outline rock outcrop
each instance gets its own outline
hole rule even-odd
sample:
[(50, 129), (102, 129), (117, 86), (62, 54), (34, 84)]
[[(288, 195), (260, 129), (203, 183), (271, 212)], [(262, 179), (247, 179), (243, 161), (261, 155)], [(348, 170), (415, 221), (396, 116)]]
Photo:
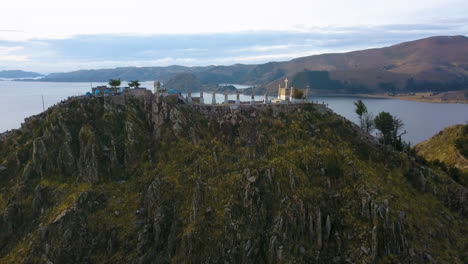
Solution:
[(468, 257), (467, 230), (467, 189), (453, 180), (442, 170), (422, 163), (410, 154), (396, 152), (377, 144), (353, 124), (320, 105), (220, 106), (186, 105), (179, 103), (176, 97), (147, 95), (72, 99), (28, 120), (21, 128), (0, 137), (0, 263), (332, 263), (467, 263)]

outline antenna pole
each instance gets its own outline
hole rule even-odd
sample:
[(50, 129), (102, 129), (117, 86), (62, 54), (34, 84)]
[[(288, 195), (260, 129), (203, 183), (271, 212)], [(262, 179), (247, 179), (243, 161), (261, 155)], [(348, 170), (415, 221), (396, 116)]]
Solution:
[(44, 91), (44, 87), (42, 87), (42, 91), (41, 96), (42, 100), (43, 112), (45, 111), (44, 96), (43, 98)]
[(45, 111), (44, 99), (43, 94), (41, 95), (42, 99), (43, 111)]

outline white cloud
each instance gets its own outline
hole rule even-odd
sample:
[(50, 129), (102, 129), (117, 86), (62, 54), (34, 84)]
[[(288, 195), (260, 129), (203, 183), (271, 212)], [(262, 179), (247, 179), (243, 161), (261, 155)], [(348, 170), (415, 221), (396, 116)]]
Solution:
[[(55, 28), (50, 27), (50, 34), (42, 35), (37, 31), (34, 36), (51, 36), (57, 38), (52, 40), (45, 38), (27, 40), (32, 36), (22, 30), (11, 30), (11, 24), (0, 29), (0, 68), (5, 69), (20, 69), (45, 73), (85, 69), (108, 68), (132, 66), (164, 66), (176, 64), (190, 66), (223, 65), (238, 63), (262, 63), (270, 61), (279, 61), (323, 53), (342, 52), (368, 48), (381, 47), (435, 35), (468, 35), (467, 18), (457, 17), (436, 20), (429, 23), (403, 23), (359, 26), (353, 25), (316, 25), (311, 23), (300, 26), (291, 26), (292, 29), (284, 31), (276, 30), (229, 32), (229, 27), (225, 28), (225, 33), (188, 34), (193, 22), (185, 19), (180, 22), (175, 15), (172, 20), (164, 20), (164, 15), (156, 12), (150, 19), (160, 22), (153, 24), (156, 32), (161, 25), (171, 28), (179, 23), (185, 23), (187, 30), (184, 34), (164, 34), (154, 35), (149, 31), (145, 31), (146, 25), (134, 28), (136, 33), (120, 34), (88, 34), (70, 37), (61, 36)], [(135, 21), (145, 21), (146, 17), (131, 18), (118, 16), (110, 18), (106, 17), (113, 12), (108, 12), (100, 19), (106, 23), (108, 18), (116, 22), (116, 26), (105, 30), (120, 30), (118, 26), (121, 21), (126, 21), (131, 24)], [(1, 39), (2, 34), (15, 34), (20, 41), (6, 41)], [(226, 19), (243, 23), (247, 16), (242, 15), (238, 18)], [(287, 25), (289, 20), (277, 17), (277, 22)], [(288, 11), (286, 15), (292, 18), (293, 11)], [(255, 27), (257, 20), (249, 20)], [(67, 33), (71, 36), (74, 31), (70, 29)], [(208, 27), (196, 30), (212, 30)], [(217, 24), (224, 25), (224, 19)], [(0, 16), (0, 23), (4, 19)]]
[(139, 0), (126, 1), (122, 0), (44, 0), (38, 1), (24, 0), (2, 1), (2, 16), (0, 16), (0, 25), (10, 30), (0, 31), (0, 39), (23, 40), (38, 38), (63, 38), (83, 34), (186, 34), (214, 32), (262, 31), (267, 30), (307, 31), (311, 29), (341, 26), (357, 26), (427, 22), (435, 18), (450, 17), (454, 14), (464, 16), (468, 10), (468, 3), (464, 0), (397, 0), (389, 1), (361, 0), (357, 1), (343, 0), (290, 0), (286, 2), (279, 0), (244, 0), (230, 1), (208, 0), (173, 0), (169, 1)]
[(141, 67), (158, 66), (181, 65), (194, 66), (203, 61), (191, 58), (183, 58), (165, 57), (160, 59), (148, 60), (77, 60), (57, 60), (52, 62), (38, 61), (25, 64), (24, 63), (12, 64), (13, 66), (9, 69), (19, 69), (37, 71), (37, 69), (41, 69), (39, 72), (43, 73), (62, 72), (72, 71), (82, 69), (99, 69), (104, 68), (127, 67)]
[(290, 60), (296, 58), (314, 55), (321, 54), (329, 53), (342, 52), (352, 51), (352, 48), (348, 47), (343, 49), (318, 49), (304, 50), (299, 52), (292, 50), (287, 51), (279, 53), (270, 53), (258, 55), (245, 55), (237, 56), (222, 58), (213, 59), (219, 63), (225, 63), (229, 64), (238, 63), (261, 63), (271, 61), (279, 61)]
[(252, 51), (256, 52), (260, 52), (276, 50), (285, 50), (290, 48), (292, 46), (288, 45), (277, 45), (263, 46), (256, 45), (245, 48), (237, 49), (236, 49), (233, 51), (239, 52)]
[(24, 55), (20, 55), (16, 54), (17, 52), (22, 50), (24, 48), (20, 46), (10, 47), (4, 47), (0, 46), (0, 62), (22, 62), (27, 61), (28, 57)]
[(291, 50), (275, 53), (276, 52), (265, 53), (261, 55), (245, 55), (225, 57), (205, 57), (201, 58), (183, 57), (165, 57), (157, 59), (137, 60), (75, 60), (71, 61), (67, 60), (58, 60), (52, 63), (40, 62), (32, 63), (25, 66), (31, 66), (33, 70), (41, 67), (43, 73), (62, 71), (70, 71), (80, 69), (92, 69), (109, 68), (133, 66), (134, 67), (167, 66), (172, 65), (197, 66), (218, 65), (229, 65), (237, 63), (246, 63), (248, 64), (261, 63), (269, 61), (275, 61), (288, 60), (299, 57), (332, 52), (341, 52), (353, 50), (351, 49), (334, 50), (330, 49), (316, 49), (314, 50), (306, 50), (298, 52)]

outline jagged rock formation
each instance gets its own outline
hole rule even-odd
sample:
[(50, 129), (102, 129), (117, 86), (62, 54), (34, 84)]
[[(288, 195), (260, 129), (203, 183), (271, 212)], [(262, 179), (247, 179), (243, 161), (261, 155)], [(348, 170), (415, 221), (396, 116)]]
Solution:
[(364, 263), (464, 263), (468, 262), (467, 223), (467, 190), (438, 169), (424, 166), (407, 154), (395, 152), (377, 144), (352, 123), (319, 105), (289, 105), (245, 106), (235, 109), (225, 106), (199, 106), (178, 104), (175, 97), (148, 96), (134, 97), (121, 95), (113, 97), (74, 99), (27, 120), (21, 129), (0, 136), (0, 263)]

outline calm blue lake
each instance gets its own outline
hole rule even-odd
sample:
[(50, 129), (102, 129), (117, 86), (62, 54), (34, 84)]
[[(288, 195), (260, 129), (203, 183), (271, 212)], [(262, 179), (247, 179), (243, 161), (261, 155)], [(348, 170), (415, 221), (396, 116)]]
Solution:
[[(70, 96), (81, 95), (90, 90), (91, 83), (62, 83), (26, 82), (0, 81), (0, 133), (10, 129), (19, 128), (24, 118), (41, 112), (43, 108), (42, 103), (43, 94), (45, 109)], [(388, 99), (362, 98), (367, 107), (375, 115), (381, 111), (387, 111), (403, 120), (407, 134), (403, 137), (414, 144), (429, 138), (447, 126), (468, 122), (468, 105), (456, 104), (425, 103)], [(337, 113), (357, 123), (358, 119), (354, 111), (354, 103), (358, 98), (352, 97), (314, 97), (313, 100), (323, 101)], [(211, 103), (212, 93), (204, 93), (205, 103)], [(219, 94), (215, 96), (218, 102), (224, 101), (224, 96)], [(152, 82), (143, 82), (142, 86), (152, 88)], [(241, 96), (241, 100), (249, 102), (250, 96)], [(256, 100), (261, 100), (264, 96), (256, 96)], [(229, 99), (234, 100), (236, 95), (230, 95)], [(102, 83), (92, 83), (93, 87)], [(198, 96), (197, 92), (192, 96)]]
[(355, 112), (354, 102), (360, 99), (366, 104), (368, 111), (376, 115), (382, 111), (389, 112), (403, 121), (405, 125), (404, 129), (408, 133), (402, 137), (413, 144), (418, 143), (431, 137), (446, 127), (457, 124), (463, 124), (468, 122), (468, 104), (453, 104), (431, 103), (416, 102), (390, 99), (362, 98), (349, 97), (317, 97), (313, 100), (323, 101), (329, 105), (329, 107), (339, 114), (358, 124), (358, 118)]

